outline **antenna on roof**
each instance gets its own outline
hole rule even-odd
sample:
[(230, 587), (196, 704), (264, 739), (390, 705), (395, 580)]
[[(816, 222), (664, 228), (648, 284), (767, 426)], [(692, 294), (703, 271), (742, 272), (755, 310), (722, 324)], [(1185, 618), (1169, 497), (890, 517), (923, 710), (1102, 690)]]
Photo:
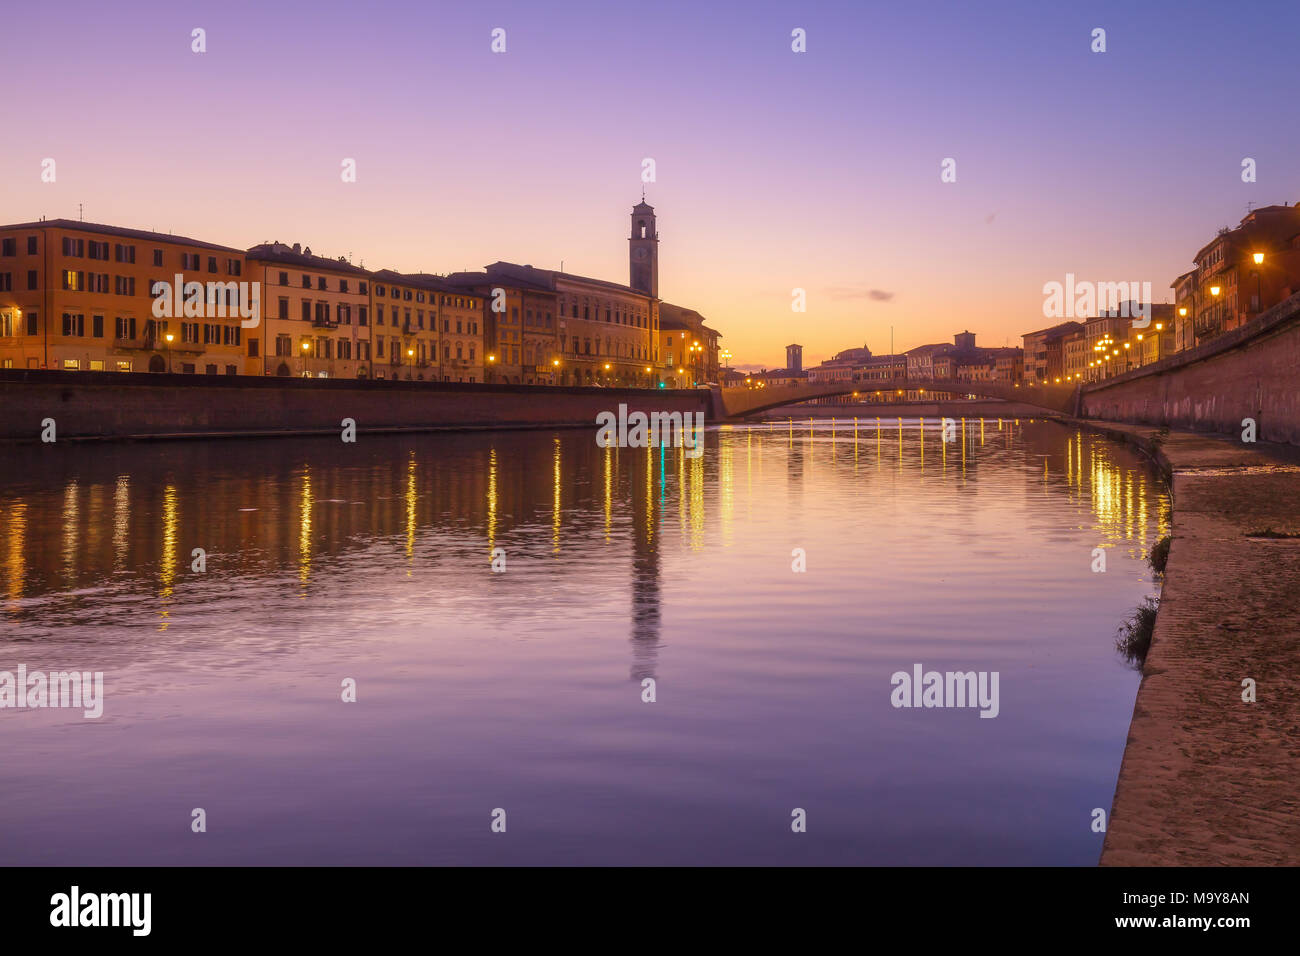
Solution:
[(79, 203), (79, 221), (84, 221), (84, 203)]

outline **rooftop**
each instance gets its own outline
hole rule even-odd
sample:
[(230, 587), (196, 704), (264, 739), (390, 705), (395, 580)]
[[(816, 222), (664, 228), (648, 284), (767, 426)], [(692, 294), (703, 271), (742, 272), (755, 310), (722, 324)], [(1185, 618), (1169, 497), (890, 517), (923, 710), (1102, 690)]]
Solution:
[(22, 223), (0, 226), (0, 231), (48, 228), (58, 228), (133, 239), (150, 242), (183, 244), (216, 250), (243, 254), (243, 250), (186, 237), (143, 230), (139, 230), (104, 224), (65, 219), (49, 219), (35, 222)]

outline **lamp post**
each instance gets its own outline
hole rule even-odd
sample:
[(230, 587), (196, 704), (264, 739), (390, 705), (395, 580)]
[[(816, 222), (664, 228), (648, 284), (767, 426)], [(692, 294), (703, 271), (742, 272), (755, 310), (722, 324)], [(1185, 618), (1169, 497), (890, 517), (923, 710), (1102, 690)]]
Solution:
[(172, 333), (166, 333), (164, 337), (167, 344), (167, 366), (168, 374), (172, 373), (171, 372), (170, 348), (174, 337)]
[(553, 384), (559, 384), (559, 381), (561, 374), (559, 370), (560, 362), (559, 358), (552, 359), (553, 373)]
[(491, 381), (491, 376), (492, 374), (491, 365), (495, 364), (496, 358), (495, 354), (489, 354), (487, 357), (487, 361), (489, 365), (488, 374), (488, 381)]
[[(1256, 307), (1255, 312), (1263, 311), (1262, 310), (1261, 269), (1255, 269), (1255, 275), (1257, 283)], [(1264, 256), (1263, 252), (1255, 252), (1253, 255), (1253, 261), (1257, 267), (1263, 264)]]
[(303, 354), (303, 358), (304, 362), (303, 367), (303, 377), (310, 377), (310, 369), (308, 365), (308, 354), (311, 348), (311, 344), (309, 340), (302, 342), (301, 347)]
[(697, 385), (696, 376), (696, 371), (701, 367), (703, 348), (697, 340), (688, 348), (689, 358), (688, 364), (692, 366), (692, 386)]
[(408, 373), (408, 381), (414, 381), (414, 356), (415, 352), (413, 347), (407, 347), (407, 354), (410, 359), (410, 363)]

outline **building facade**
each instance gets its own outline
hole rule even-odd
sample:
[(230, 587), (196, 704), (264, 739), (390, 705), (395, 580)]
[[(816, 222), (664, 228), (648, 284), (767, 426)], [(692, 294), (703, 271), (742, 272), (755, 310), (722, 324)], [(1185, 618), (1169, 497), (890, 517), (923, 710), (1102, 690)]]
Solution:
[[(265, 324), (242, 250), (188, 238), (94, 223), (57, 219), (0, 227), (0, 367), (17, 368), (228, 375), (260, 374), (259, 349)], [(256, 313), (257, 327), (244, 327)]]
[(247, 249), (248, 271), (261, 285), (263, 299), (265, 348), (261, 350), (260, 368), (255, 374), (318, 378), (365, 378), (372, 377), (369, 272), (342, 260), (313, 255), (309, 247), (272, 242)]

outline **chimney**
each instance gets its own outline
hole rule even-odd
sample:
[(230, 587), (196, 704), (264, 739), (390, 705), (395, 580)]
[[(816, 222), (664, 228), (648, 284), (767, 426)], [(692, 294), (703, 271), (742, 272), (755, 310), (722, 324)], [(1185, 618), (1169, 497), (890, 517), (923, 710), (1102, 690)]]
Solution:
[(293, 253), (297, 254), (301, 254), (301, 247), (299, 243), (294, 243), (292, 247)]

